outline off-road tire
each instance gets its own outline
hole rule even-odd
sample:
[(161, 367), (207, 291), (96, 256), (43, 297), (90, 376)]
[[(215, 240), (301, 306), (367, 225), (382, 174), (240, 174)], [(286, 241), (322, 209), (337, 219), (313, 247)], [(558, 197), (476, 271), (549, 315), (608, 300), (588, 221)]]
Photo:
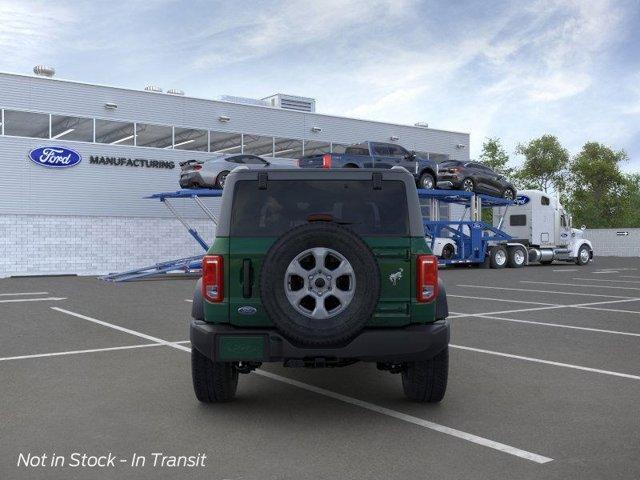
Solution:
[(232, 401), (235, 396), (237, 388), (239, 374), (234, 363), (230, 362), (214, 362), (199, 352), (196, 348), (192, 348), (191, 353), (192, 376), (194, 392), (199, 401), (205, 403), (215, 403)]
[[(297, 345), (323, 347), (344, 344), (358, 334), (374, 314), (380, 294), (380, 272), (374, 254), (365, 242), (352, 230), (330, 222), (314, 222), (291, 229), (280, 237), (271, 247), (264, 258), (259, 280), (260, 293), (263, 307), (271, 321), (284, 336)], [(291, 261), (303, 251), (317, 247), (325, 247), (335, 250), (347, 259), (352, 266), (355, 278), (355, 291), (353, 297), (344, 310), (334, 316), (321, 320), (310, 318), (297, 311), (287, 298), (284, 285), (285, 273)]]
[(228, 171), (222, 171), (217, 175), (215, 183), (215, 187), (219, 189), (223, 189), (226, 178), (230, 172)]
[[(496, 245), (491, 248), (489, 256), (489, 261), (490, 267), (496, 269), (500, 269), (506, 267), (508, 260), (508, 256), (506, 248), (500, 245)], [(501, 255), (504, 255), (504, 261), (501, 261), (502, 259)]]
[[(425, 172), (420, 175), (417, 185), (418, 188), (423, 189), (435, 189), (436, 187), (436, 181), (434, 175), (428, 172)], [(425, 186), (425, 184), (429, 184), (429, 182), (431, 186)]]
[(448, 375), (448, 347), (447, 347), (430, 360), (408, 363), (402, 373), (402, 383), (405, 395), (409, 399), (418, 402), (436, 403), (441, 401), (444, 397), (446, 391)]

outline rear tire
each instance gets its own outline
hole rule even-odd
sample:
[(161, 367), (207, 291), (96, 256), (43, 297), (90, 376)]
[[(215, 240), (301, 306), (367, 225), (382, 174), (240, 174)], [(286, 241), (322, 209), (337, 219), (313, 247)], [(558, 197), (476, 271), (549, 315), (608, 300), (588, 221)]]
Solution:
[(527, 255), (526, 251), (521, 247), (508, 247), (508, 268), (519, 268), (523, 267), (526, 263), (526, 259)]
[(448, 375), (448, 347), (429, 360), (408, 363), (402, 373), (402, 383), (405, 396), (412, 401), (434, 403), (440, 402), (444, 397), (446, 391)]
[(191, 352), (192, 374), (192, 378), (195, 395), (200, 402), (207, 403), (218, 403), (231, 401), (235, 397), (238, 381), (238, 371), (235, 364), (231, 362), (214, 362), (200, 353), (196, 348), (192, 348)]
[(225, 184), (227, 175), (231, 172), (227, 171), (223, 171), (218, 174), (216, 178), (215, 187), (219, 189), (223, 189)]
[(507, 188), (503, 191), (502, 196), (504, 198), (510, 200), (515, 200), (515, 195), (516, 197), (515, 191), (511, 188)]
[(455, 254), (455, 249), (452, 244), (447, 243), (449, 244), (444, 245), (443, 250), (442, 248), (441, 258), (444, 259), (448, 260), (453, 258)]
[(464, 191), (474, 192), (475, 190), (475, 185), (474, 181), (470, 178), (465, 178), (462, 183), (461, 188)]
[(507, 264), (508, 259), (507, 250), (502, 246), (498, 245), (491, 248), (490, 254), (490, 258), (489, 262), (491, 268), (498, 269), (504, 268)]

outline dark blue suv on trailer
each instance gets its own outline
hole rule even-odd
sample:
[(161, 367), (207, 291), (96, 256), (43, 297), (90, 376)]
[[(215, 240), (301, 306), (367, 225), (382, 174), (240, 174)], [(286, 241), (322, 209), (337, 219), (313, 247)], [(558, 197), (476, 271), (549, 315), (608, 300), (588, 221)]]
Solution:
[(403, 167), (415, 177), (417, 188), (430, 189), (436, 188), (438, 175), (438, 162), (409, 151), (398, 144), (367, 141), (347, 147), (344, 154), (330, 153), (322, 153), (303, 157), (298, 160), (299, 167), (304, 168), (378, 168), (389, 169), (395, 166)]

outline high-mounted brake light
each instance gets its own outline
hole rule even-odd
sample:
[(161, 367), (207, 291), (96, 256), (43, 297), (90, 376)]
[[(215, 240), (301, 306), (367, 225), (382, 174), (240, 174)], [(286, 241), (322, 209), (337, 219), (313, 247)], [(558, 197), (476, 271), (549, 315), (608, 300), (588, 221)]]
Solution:
[(326, 168), (325, 169), (331, 168), (331, 155), (329, 154), (324, 154), (322, 158), (322, 168)]
[(429, 302), (436, 298), (438, 294), (438, 260), (436, 256), (432, 255), (417, 255), (416, 274), (417, 279), (416, 290), (416, 298), (418, 302), (423, 303)]
[(204, 255), (202, 263), (202, 294), (204, 299), (210, 302), (217, 303), (224, 301), (224, 284), (223, 280), (224, 276), (223, 257), (219, 255)]

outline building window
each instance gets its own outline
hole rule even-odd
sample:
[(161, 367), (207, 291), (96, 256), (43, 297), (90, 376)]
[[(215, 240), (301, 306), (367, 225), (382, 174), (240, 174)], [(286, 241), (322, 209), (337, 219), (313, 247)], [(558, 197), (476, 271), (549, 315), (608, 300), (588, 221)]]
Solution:
[(274, 138), (274, 150), (273, 157), (290, 158), (298, 158), (302, 157), (303, 153), (303, 144), (302, 140), (289, 139), (285, 138)]
[(92, 142), (93, 140), (93, 119), (68, 116), (52, 115), (51, 120), (51, 139), (58, 139), (75, 141)]
[(326, 153), (331, 153), (331, 146), (330, 142), (326, 142), (306, 140), (304, 143), (304, 156), (315, 155), (320, 155)]
[(116, 121), (96, 119), (95, 126), (95, 141), (98, 143), (125, 145), (134, 145), (134, 124), (132, 123)]
[(273, 137), (243, 134), (243, 153), (271, 157), (273, 156)]
[(136, 146), (163, 148), (171, 148), (173, 144), (173, 131), (172, 127), (158, 125), (137, 123), (136, 126)]
[(48, 114), (25, 112), (9, 110), (4, 110), (4, 131), (5, 135), (39, 138), (49, 138), (49, 122), (50, 118)]
[(224, 154), (236, 154), (242, 152), (242, 134), (219, 132), (210, 131), (210, 152)]
[(205, 130), (189, 129), (176, 127), (174, 130), (174, 148), (183, 150), (208, 151), (208, 132)]

